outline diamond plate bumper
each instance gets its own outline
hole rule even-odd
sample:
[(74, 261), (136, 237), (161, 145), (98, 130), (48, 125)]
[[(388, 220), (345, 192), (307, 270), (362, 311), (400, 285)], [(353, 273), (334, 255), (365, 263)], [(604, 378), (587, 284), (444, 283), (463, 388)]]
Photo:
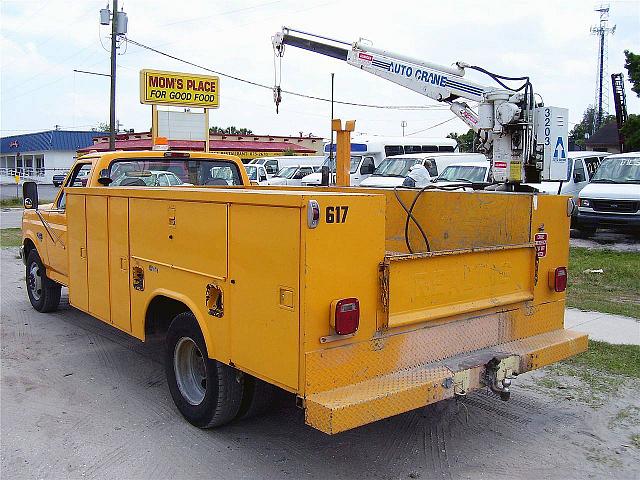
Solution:
[(497, 377), (501, 379), (513, 373), (521, 373), (547, 365), (585, 351), (588, 345), (587, 335), (569, 330), (557, 330), (510, 342), (451, 357), (441, 361), (421, 365), (385, 374), (361, 382), (307, 395), (305, 402), (305, 420), (307, 424), (328, 434), (337, 433), (430, 404), (463, 393), (483, 387), (482, 379), (485, 373), (485, 364), (496, 357), (500, 362)]

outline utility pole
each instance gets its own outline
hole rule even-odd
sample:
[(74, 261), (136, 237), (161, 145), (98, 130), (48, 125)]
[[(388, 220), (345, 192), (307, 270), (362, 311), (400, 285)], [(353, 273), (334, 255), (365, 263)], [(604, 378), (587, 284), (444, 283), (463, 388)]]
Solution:
[(403, 138), (405, 135), (405, 127), (407, 126), (407, 122), (403, 120), (401, 121), (402, 133)]
[(110, 127), (109, 148), (111, 151), (115, 150), (116, 126), (115, 124), (116, 120), (116, 60), (117, 38), (118, 9), (117, 0), (113, 0), (113, 9), (111, 36), (111, 66), (110, 73), (111, 77), (110, 88)]
[(116, 118), (116, 59), (119, 37), (126, 35), (128, 22), (127, 15), (124, 11), (118, 11), (118, 0), (112, 0), (112, 11), (109, 11), (108, 4), (106, 8), (100, 10), (100, 23), (105, 26), (111, 24), (110, 75), (110, 118), (109, 123), (110, 127), (109, 146), (109, 150), (115, 150), (115, 140), (117, 131)]

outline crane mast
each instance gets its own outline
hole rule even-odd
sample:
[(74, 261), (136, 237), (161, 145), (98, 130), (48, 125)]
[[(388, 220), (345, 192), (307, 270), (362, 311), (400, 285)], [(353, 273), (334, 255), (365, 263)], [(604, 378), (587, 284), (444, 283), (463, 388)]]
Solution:
[[(562, 108), (546, 107), (540, 102), (536, 102), (532, 86), (528, 77), (507, 77), (494, 74), (480, 67), (458, 62), (452, 66), (445, 66), (372, 47), (361, 40), (351, 43), (284, 27), (272, 37), (275, 55), (283, 57), (286, 45), (317, 53), (344, 61), (350, 65), (437, 101), (447, 103), (453, 113), (478, 134), (479, 150), (487, 155), (491, 162), (494, 181), (509, 184), (547, 180), (567, 180), (568, 164), (566, 152), (568, 111)], [(488, 75), (498, 83), (499, 87), (482, 85), (464, 78), (465, 69), (477, 70)], [(504, 81), (523, 81), (522, 85), (516, 89), (510, 88)], [(464, 101), (478, 102), (476, 112)]]

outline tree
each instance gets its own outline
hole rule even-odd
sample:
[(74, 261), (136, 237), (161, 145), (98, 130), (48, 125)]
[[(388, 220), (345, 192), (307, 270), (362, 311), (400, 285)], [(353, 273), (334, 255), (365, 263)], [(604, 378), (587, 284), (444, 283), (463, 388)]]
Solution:
[(109, 122), (100, 122), (99, 124), (91, 129), (92, 131), (105, 132), (109, 132), (110, 130), (110, 126)]
[[(585, 140), (594, 133), (593, 128), (595, 109), (593, 106), (589, 106), (585, 111), (581, 122), (575, 125), (569, 133), (569, 144), (577, 146), (582, 151), (585, 147)], [(615, 121), (615, 116), (609, 115), (603, 119), (601, 126)]]
[(230, 126), (225, 128), (214, 126), (209, 128), (210, 134), (233, 135), (252, 135), (253, 131), (247, 128), (238, 128), (234, 126)]
[(640, 151), (640, 115), (630, 114), (627, 120), (620, 131), (624, 138), (624, 147), (626, 152), (635, 152)]
[(636, 93), (639, 98), (640, 96), (640, 55), (632, 53), (630, 50), (624, 50), (625, 58), (625, 68), (627, 71), (629, 80), (632, 85), (632, 91)]
[(475, 133), (473, 129), (469, 129), (466, 134), (460, 134), (453, 132), (447, 135), (447, 138), (453, 139), (457, 141), (460, 152), (473, 152), (473, 145), (475, 138)]

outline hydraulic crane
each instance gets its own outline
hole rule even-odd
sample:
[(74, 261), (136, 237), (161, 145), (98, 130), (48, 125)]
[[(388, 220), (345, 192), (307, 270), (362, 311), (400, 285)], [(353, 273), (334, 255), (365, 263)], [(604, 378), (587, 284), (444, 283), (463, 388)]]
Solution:
[[(344, 61), (353, 66), (407, 88), (437, 101), (447, 103), (454, 114), (477, 133), (479, 150), (487, 155), (491, 162), (494, 181), (509, 184), (514, 189), (516, 184), (527, 182), (534, 183), (543, 180), (567, 180), (568, 171), (566, 150), (568, 129), (568, 109), (544, 106), (541, 99), (537, 100), (529, 77), (509, 77), (492, 73), (481, 67), (457, 61), (453, 66), (445, 66), (372, 47), (361, 40), (351, 43), (284, 27), (271, 38), (275, 53), (279, 58), (284, 55), (285, 45), (300, 48)], [(500, 87), (486, 86), (464, 78), (465, 69), (475, 70), (490, 76)], [(276, 85), (274, 95), (277, 104), (281, 101), (280, 86)], [(505, 82), (522, 81), (518, 88), (511, 88)], [(478, 102), (476, 112), (464, 100)]]

